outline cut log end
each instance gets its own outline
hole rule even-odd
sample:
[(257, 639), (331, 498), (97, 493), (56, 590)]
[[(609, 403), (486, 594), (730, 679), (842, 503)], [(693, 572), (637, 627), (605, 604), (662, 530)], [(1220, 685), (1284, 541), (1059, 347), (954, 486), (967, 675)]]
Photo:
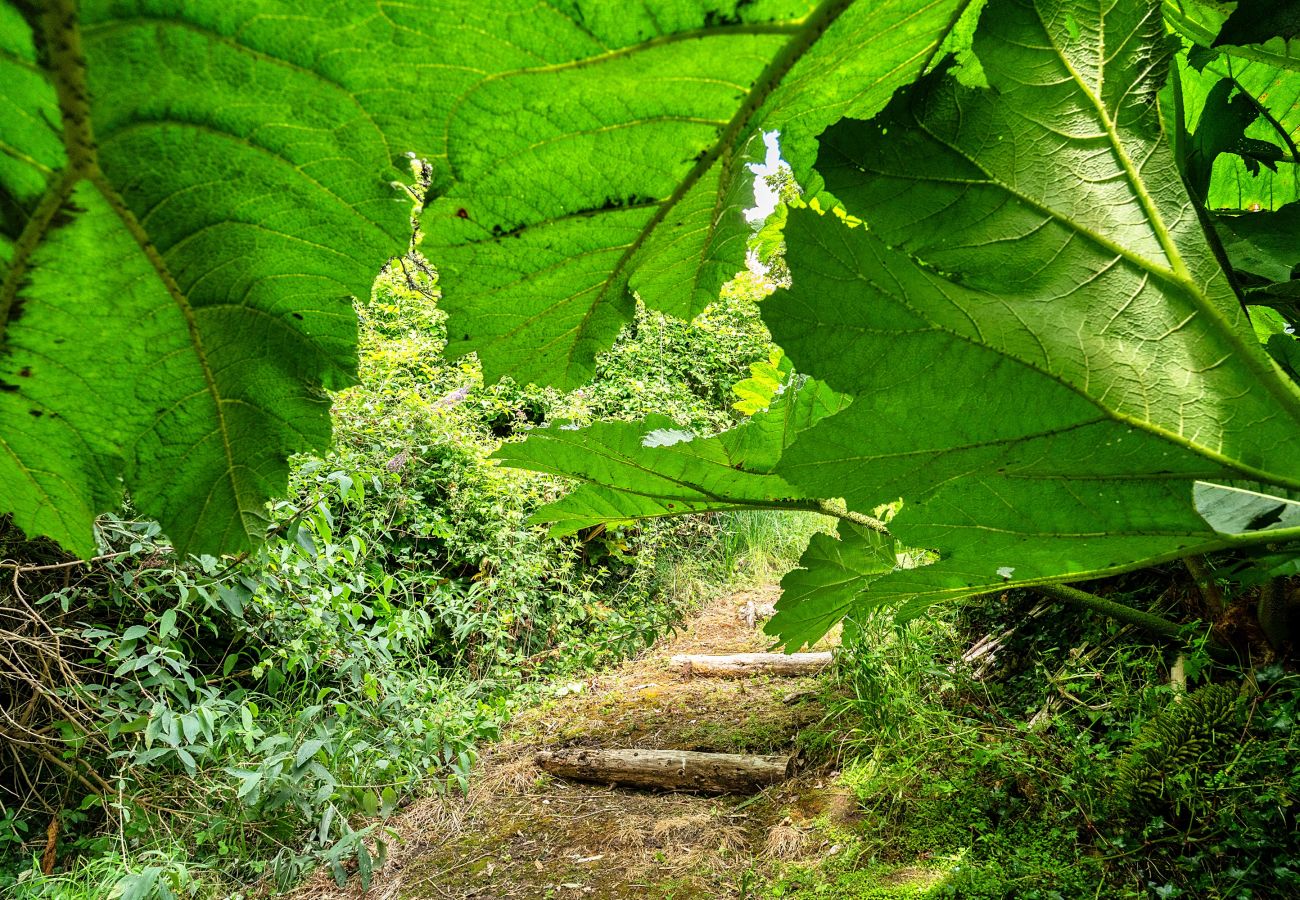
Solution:
[(642, 749), (616, 750), (567, 748), (537, 752), (535, 759), (537, 765), (549, 773), (566, 778), (595, 783), (710, 793), (750, 793), (785, 780), (793, 774), (794, 757)]
[(738, 611), (738, 616), (745, 622), (748, 627), (753, 628), (761, 621), (771, 618), (775, 613), (775, 603), (770, 601), (757, 603), (751, 599), (741, 606)]

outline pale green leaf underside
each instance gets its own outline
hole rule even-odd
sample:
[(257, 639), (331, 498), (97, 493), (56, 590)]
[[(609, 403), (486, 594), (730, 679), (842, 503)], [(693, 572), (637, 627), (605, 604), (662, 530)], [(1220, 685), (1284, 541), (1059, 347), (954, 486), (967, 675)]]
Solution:
[(5, 83), (0, 142), (0, 232), (4, 353), (0, 358), (0, 512), (11, 512), (25, 532), (48, 535), (83, 554), (91, 550), (91, 518), (115, 503), (125, 485), (141, 515), (157, 518), (179, 548), (207, 551), (238, 551), (263, 534), (265, 501), (285, 489), (289, 454), (326, 446), (330, 435), (326, 389), (344, 386), (352, 378), (356, 325), (350, 297), (365, 292), (382, 260), (403, 248), (409, 235), (409, 198), (395, 186), (403, 151), (422, 149), (419, 96), (391, 92), (392, 72), (418, 64), (424, 53), (411, 36), (354, 4), (304, 8), (298, 3), (245, 1), (219, 4), (79, 3), (78, 12), (86, 75), (63, 79), (87, 91), (94, 146), (65, 155), (53, 76), (37, 67), (33, 32), (11, 6), (0, 7), (0, 76)]
[(1299, 474), (1300, 396), (1261, 351), (1204, 238), (1160, 133), (1151, 99), (1161, 76), (1151, 57), (1161, 38), (1154, 5), (1116, 4), (1102, 20), (1094, 7), (1072, 6), (1077, 37), (1062, 16), (1041, 17), (1030, 3), (994, 0), (984, 14), (974, 48), (994, 90), (970, 90), (946, 78), (931, 79), (868, 123), (844, 122), (824, 135), (819, 167), (831, 192), (868, 223), (869, 232), (795, 210), (786, 229), (793, 288), (766, 301), (765, 320), (796, 365), (857, 398), (849, 410), (801, 435), (776, 471), (812, 496), (844, 495), (857, 510), (903, 495), (905, 505), (889, 527), (903, 544), (938, 550), (940, 562), (879, 577), (858, 599), (864, 603), (928, 602), (1008, 585), (1083, 578), (1226, 545), (1192, 505), (1193, 481), (1250, 478), (1294, 488)]
[(1194, 485), (1193, 496), (1197, 511), (1216, 532), (1229, 535), (1241, 535), (1264, 531), (1275, 531), (1285, 529), (1300, 530), (1300, 501), (1287, 497), (1281, 497), (1240, 486), (1222, 485), (1206, 482), (1198, 482)]
[[(658, 3), (643, 8), (579, 3), (537, 14), (535, 28), (492, 28), (506, 46), (501, 54), (473, 51), (478, 78), (459, 70), (433, 114), (445, 116), (445, 186), (423, 214), (424, 251), (439, 267), (451, 317), (448, 348), (453, 355), (477, 351), (490, 378), (508, 373), (519, 380), (575, 385), (591, 377), (594, 358), (631, 314), (633, 290), (651, 307), (688, 319), (715, 300), (720, 286), (743, 266), (749, 228), (743, 217), (751, 177), (745, 165), (760, 148), (759, 131), (780, 128), (796, 171), (808, 171), (815, 132), (850, 111), (868, 116), (925, 68), (965, 0), (828, 1), (821, 3)], [(466, 59), (463, 33), (454, 27), (428, 49), (433, 59)], [(516, 3), (475, 3), (473, 15), (510, 23)]]
[(837, 535), (814, 534), (797, 567), (781, 580), (782, 595), (776, 605), (776, 613), (766, 624), (764, 630), (781, 638), (787, 649), (792, 652), (804, 645), (813, 643), (825, 634), (851, 610), (860, 595), (876, 580), (897, 568), (896, 546), (892, 537), (850, 522), (840, 522)]
[(797, 390), (791, 387), (768, 407), (738, 427), (711, 437), (697, 437), (676, 427), (670, 419), (659, 415), (640, 422), (603, 422), (579, 429), (557, 426), (534, 430), (525, 441), (505, 445), (493, 456), (507, 465), (579, 479), (583, 483), (562, 499), (539, 509), (532, 520), (553, 523), (552, 534), (569, 534), (597, 524), (745, 507), (796, 508), (803, 495), (771, 472), (785, 447), (814, 423), (843, 410), (848, 400), (817, 381), (806, 380)]

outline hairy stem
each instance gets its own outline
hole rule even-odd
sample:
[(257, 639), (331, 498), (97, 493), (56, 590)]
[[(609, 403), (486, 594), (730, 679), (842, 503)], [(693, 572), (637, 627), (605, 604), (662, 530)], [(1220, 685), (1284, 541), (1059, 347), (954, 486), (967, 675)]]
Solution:
[(1035, 585), (1032, 589), (1048, 597), (1092, 610), (1113, 619), (1130, 624), (1162, 637), (1172, 640), (1179, 640), (1180, 628), (1176, 623), (1161, 616), (1147, 612), (1065, 585)]
[(881, 534), (889, 535), (890, 533), (884, 523), (873, 517), (838, 507), (830, 501), (821, 500), (817, 502), (815, 511), (860, 525)]
[(1216, 620), (1221, 616), (1226, 606), (1223, 595), (1213, 578), (1204, 556), (1197, 554), (1183, 558), (1185, 564), (1204, 600), (1207, 611)]

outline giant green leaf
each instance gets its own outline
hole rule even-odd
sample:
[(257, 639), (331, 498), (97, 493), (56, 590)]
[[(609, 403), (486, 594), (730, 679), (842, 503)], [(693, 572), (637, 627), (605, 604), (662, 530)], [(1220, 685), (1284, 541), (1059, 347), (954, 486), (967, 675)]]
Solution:
[[(1247, 479), (1286, 490), (1300, 486), (1300, 394), (1259, 347), (1251, 326), (1193, 215), (1153, 101), (1165, 78), (1162, 26), (1155, 3), (1091, 4), (993, 0), (984, 13), (973, 45), (991, 87), (973, 90), (940, 73), (904, 93), (870, 122), (844, 121), (824, 134), (818, 166), (829, 190), (868, 225), (855, 230), (806, 210), (792, 211), (786, 233), (793, 288), (766, 301), (763, 317), (797, 367), (856, 397), (848, 410), (800, 435), (776, 471), (812, 496), (844, 496), (853, 508), (866, 509), (901, 494), (905, 503), (889, 528), (902, 543), (938, 551), (939, 562), (886, 575), (870, 583), (859, 602), (925, 602), (1011, 585), (1084, 578), (1223, 546), (1235, 539), (1215, 532), (1192, 503), (1192, 484)], [(771, 621), (777, 634), (806, 640), (817, 610), (795, 608)]]
[(1239, 109), (1253, 112), (1243, 134), (1244, 152), (1235, 150), (1215, 159), (1207, 200), (1209, 206), (1216, 209), (1274, 209), (1300, 199), (1300, 160), (1297, 156), (1297, 143), (1300, 139), (1300, 71), (1256, 60), (1221, 55), (1205, 62), (1198, 73), (1193, 66), (1182, 70), (1181, 84), (1190, 119), (1213, 90), (1231, 88)]
[[(445, 173), (422, 218), (425, 252), (439, 267), (450, 319), (448, 352), (479, 352), (486, 374), (573, 385), (592, 375), (594, 358), (631, 314), (633, 290), (652, 308), (689, 318), (715, 300), (721, 284), (743, 266), (749, 230), (741, 211), (750, 197), (748, 163), (762, 150), (761, 130), (781, 129), (786, 158), (798, 174), (809, 172), (815, 133), (844, 114), (870, 115), (927, 67), (968, 0), (824, 0), (820, 2), (663, 2), (629, 5), (593, 0), (537, 9), (512, 0), (452, 4), (439, 12), (451, 27), (430, 44), (430, 56), (454, 71), (445, 93), (433, 99), (432, 115), (444, 123)], [(488, 45), (465, 36), (470, 20), (493, 37)]]
[(198, 551), (237, 551), (263, 532), (265, 501), (285, 488), (289, 454), (324, 447), (330, 435), (326, 389), (347, 385), (354, 370), (355, 319), (350, 298), (367, 290), (379, 265), (409, 241), (410, 198), (400, 186), (404, 153), (432, 142), (408, 73), (424, 64), (422, 41), (375, 10), (347, 4), (300, 4), (271, 0), (200, 4), (60, 0), (26, 16), (10, 3), (0, 4), (0, 438), (0, 508), (30, 534), (46, 534), (82, 554), (91, 551), (92, 516), (115, 505), (125, 486), (140, 514), (158, 519), (178, 547)]
[(509, 465), (573, 478), (584, 482), (565, 497), (536, 511), (533, 521), (552, 523), (551, 534), (568, 534), (596, 524), (736, 508), (815, 509), (817, 505), (772, 472), (783, 451), (799, 433), (847, 406), (849, 400), (815, 380), (805, 379), (799, 387), (790, 387), (764, 410), (756, 413), (739, 427), (705, 438), (681, 429), (665, 416), (654, 416), (642, 422), (601, 422), (582, 429), (559, 425), (533, 430), (525, 441), (504, 445), (493, 457)]
[(1291, 322), (1300, 321), (1300, 241), (1296, 237), (1300, 232), (1300, 201), (1273, 211), (1261, 211), (1236, 215), (1221, 214), (1214, 217), (1214, 225), (1248, 302), (1274, 307), (1282, 312)]
[(782, 640), (791, 652), (805, 644), (813, 643), (826, 633), (850, 611), (873, 582), (896, 569), (898, 564), (894, 538), (887, 533), (848, 521), (840, 523), (836, 535), (814, 534), (800, 560), (799, 565), (784, 576), (781, 582), (782, 594), (776, 605), (776, 615)]

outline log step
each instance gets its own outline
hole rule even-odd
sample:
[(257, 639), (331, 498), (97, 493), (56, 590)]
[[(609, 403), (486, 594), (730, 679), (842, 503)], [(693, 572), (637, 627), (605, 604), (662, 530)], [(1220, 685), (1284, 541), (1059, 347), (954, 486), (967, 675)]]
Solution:
[(694, 791), (712, 793), (750, 793), (787, 779), (793, 774), (794, 757), (735, 754), (669, 750), (629, 749), (618, 750), (567, 748), (537, 752), (535, 762), (540, 768), (554, 775), (587, 782), (656, 788), (675, 791)]
[(749, 653), (722, 655), (675, 655), (670, 658), (670, 666), (686, 674), (717, 677), (739, 677), (763, 674), (781, 676), (799, 676), (813, 674), (823, 669), (831, 663), (833, 657), (831, 651), (787, 654), (781, 653)]

